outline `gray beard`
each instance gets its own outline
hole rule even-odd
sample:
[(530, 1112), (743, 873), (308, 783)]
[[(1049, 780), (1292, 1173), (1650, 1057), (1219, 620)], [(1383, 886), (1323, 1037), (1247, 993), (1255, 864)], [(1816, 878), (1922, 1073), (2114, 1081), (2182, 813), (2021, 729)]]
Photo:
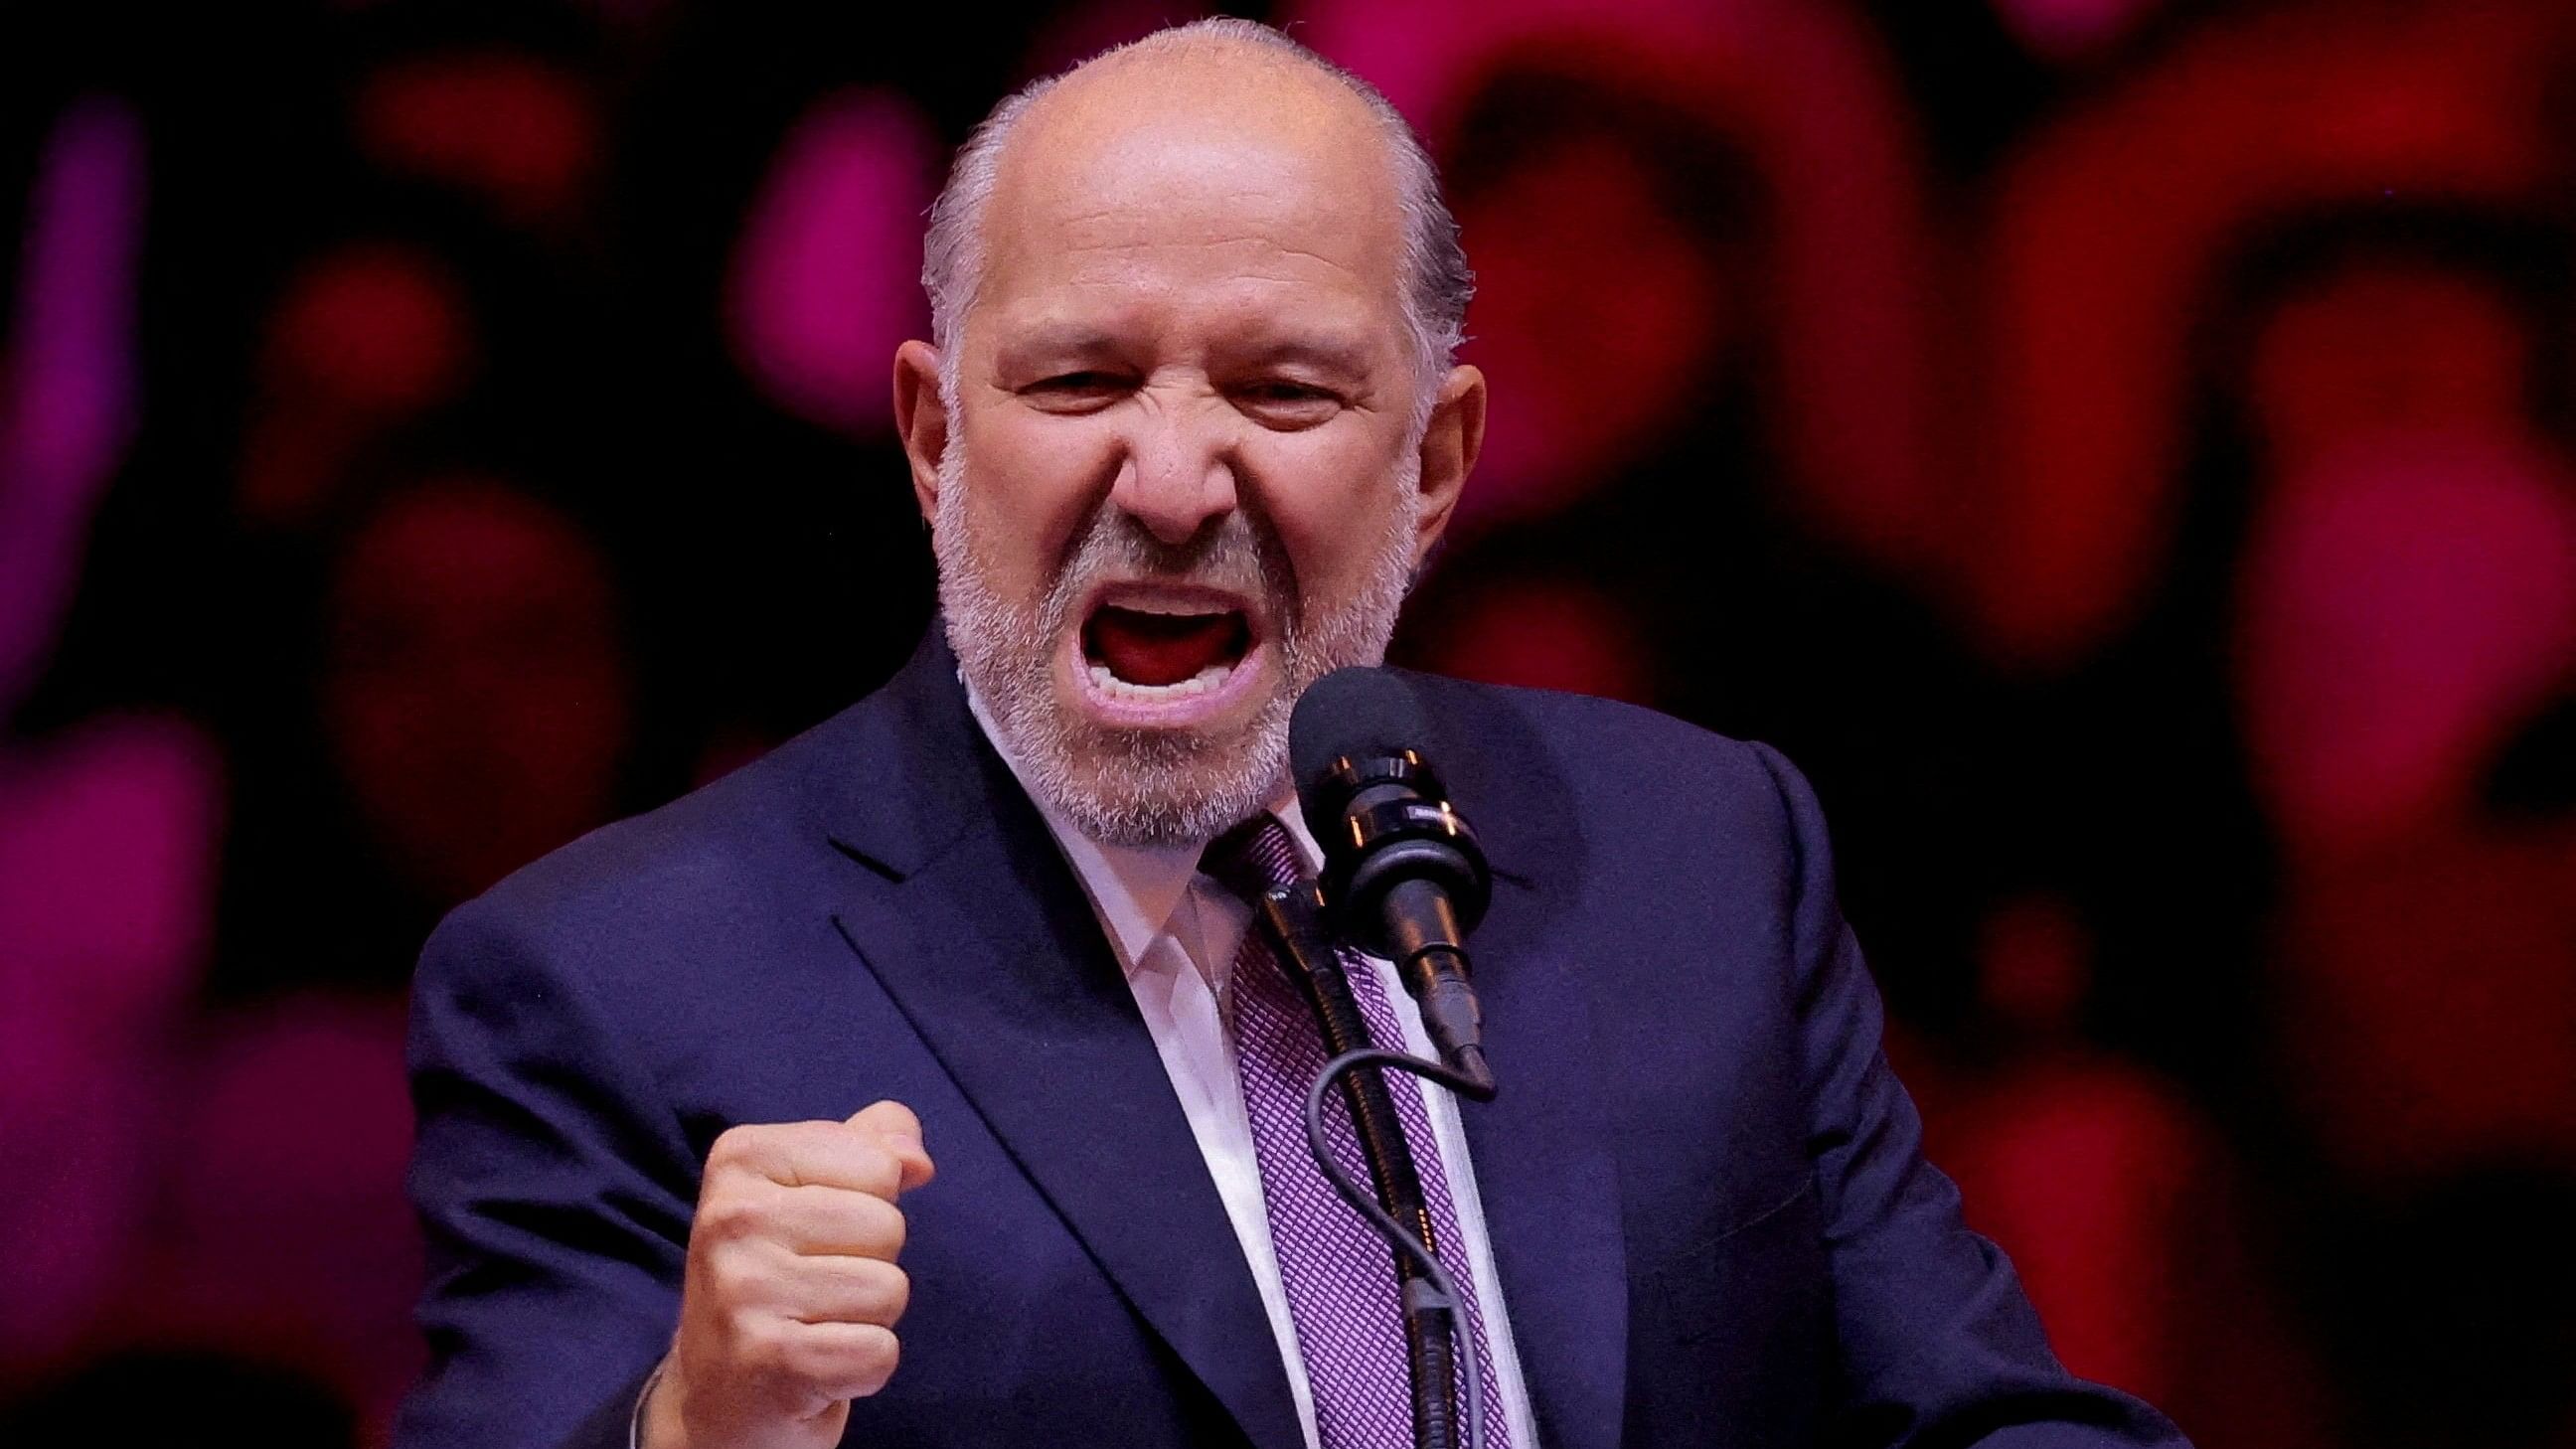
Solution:
[[(963, 439), (953, 435), (941, 461), (933, 541), (947, 635), (961, 667), (1026, 781), (1045, 804), (1096, 841), (1129, 847), (1199, 845), (1265, 809), (1287, 786), (1289, 715), (1307, 686), (1338, 667), (1380, 664), (1412, 577), (1412, 541), (1420, 510), (1418, 453), (1410, 447), (1393, 483), (1398, 505), (1356, 596), (1343, 601), (1304, 599), (1277, 538), (1243, 508), (1185, 546), (1167, 546), (1115, 507), (1102, 507), (1041, 599), (1005, 600), (992, 585), (969, 509)], [(1264, 600), (1280, 677), (1250, 723), (1215, 735), (1183, 730), (1107, 728), (1067, 713), (1055, 693), (1055, 665), (1080, 602), (1102, 576), (1207, 584)]]

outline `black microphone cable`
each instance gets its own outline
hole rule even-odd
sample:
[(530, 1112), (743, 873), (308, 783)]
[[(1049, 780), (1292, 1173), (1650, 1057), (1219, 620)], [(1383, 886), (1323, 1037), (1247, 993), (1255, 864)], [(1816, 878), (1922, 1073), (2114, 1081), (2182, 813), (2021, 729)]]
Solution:
[[(1361, 1073), (1366, 1067), (1389, 1067), (1434, 1080), (1478, 1101), (1492, 1099), (1491, 1075), (1469, 1076), (1434, 1062), (1371, 1046), (1366, 1022), (1351, 991), (1340, 955), (1324, 929), (1321, 893), (1312, 880), (1265, 891), (1259, 922), (1314, 1014), (1331, 1057), (1309, 1090), (1304, 1122), (1310, 1153), (1337, 1193), (1393, 1247), (1411, 1379), (1415, 1438), (1421, 1449), (1458, 1449), (1456, 1342), (1463, 1298), (1453, 1277), (1439, 1259), (1436, 1237), (1412, 1158), (1381, 1071)], [(1377, 1192), (1373, 1196), (1335, 1159), (1326, 1136), (1324, 1103), (1337, 1084), (1342, 1088)], [(1484, 1409), (1480, 1377), (1471, 1355), (1465, 1378), (1466, 1449), (1482, 1449)]]
[[(1455, 1280), (1436, 1255), (1381, 1206), (1332, 1156), (1325, 1135), (1324, 1102), (1338, 1079), (1367, 1066), (1392, 1069), (1434, 1081), (1466, 1096), (1488, 1090), (1472, 1077), (1407, 1053), (1368, 1048), (1344, 1053), (1326, 1064), (1308, 1093), (1304, 1120), (1311, 1153), (1339, 1195), (1420, 1270), (1421, 1277), (1405, 1282), (1407, 1316), (1426, 1323), (1425, 1369), (1437, 1374), (1436, 1383), (1464, 1380), (1465, 1449), (1484, 1449), (1484, 1408), (1480, 1375), (1470, 1353), (1466, 1372), (1455, 1372), (1455, 1328), (1462, 1318), (1463, 1297)], [(1425, 1449), (1441, 1449), (1458, 1444), (1454, 1424), (1445, 1422), (1446, 1393), (1416, 1396), (1417, 1438)]]

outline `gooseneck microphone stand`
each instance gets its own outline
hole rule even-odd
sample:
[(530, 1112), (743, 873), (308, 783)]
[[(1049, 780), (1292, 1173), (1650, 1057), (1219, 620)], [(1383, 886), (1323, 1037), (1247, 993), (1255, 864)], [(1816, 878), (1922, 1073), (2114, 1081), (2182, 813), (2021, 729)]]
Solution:
[[(1466, 1373), (1457, 1373), (1457, 1327), (1464, 1320), (1460, 1287), (1439, 1259), (1436, 1231), (1382, 1071), (1365, 1068), (1389, 1068), (1432, 1080), (1476, 1101), (1490, 1100), (1495, 1088), (1489, 1072), (1469, 1075), (1411, 1055), (1374, 1046), (1325, 922), (1322, 893), (1312, 880), (1271, 889), (1260, 900), (1260, 926), (1314, 1013), (1331, 1059), (1309, 1089), (1304, 1120), (1310, 1151), (1338, 1194), (1385, 1238), (1392, 1248), (1407, 1343), (1415, 1441), (1419, 1449), (1460, 1449), (1457, 1382), (1465, 1382), (1464, 1449), (1483, 1449), (1485, 1404), (1472, 1353)], [(1338, 1084), (1352, 1118), (1376, 1193), (1365, 1190), (1330, 1152), (1324, 1124), (1325, 1100)]]

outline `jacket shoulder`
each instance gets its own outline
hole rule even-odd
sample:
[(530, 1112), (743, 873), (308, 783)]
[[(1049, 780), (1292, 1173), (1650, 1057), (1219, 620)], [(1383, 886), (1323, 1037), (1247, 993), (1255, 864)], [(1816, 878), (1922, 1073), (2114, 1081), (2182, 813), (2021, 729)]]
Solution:
[(1479, 683), (1426, 674), (1408, 674), (1431, 712), (1445, 746), (1480, 755), (1494, 755), (1524, 778), (1553, 775), (1589, 798), (1621, 798), (1641, 791), (1673, 803), (1736, 796), (1775, 808), (1784, 791), (1796, 792), (1795, 769), (1771, 746), (1725, 735), (1645, 707), (1603, 698), (1545, 690)]
[(827, 805), (848, 792), (851, 777), (863, 773), (871, 736), (865, 700), (769, 753), (654, 809), (604, 825), (523, 866), (450, 914), (432, 941), (468, 925), (539, 945), (558, 940), (590, 947), (720, 929), (764, 902), (821, 882), (836, 858), (827, 835)]

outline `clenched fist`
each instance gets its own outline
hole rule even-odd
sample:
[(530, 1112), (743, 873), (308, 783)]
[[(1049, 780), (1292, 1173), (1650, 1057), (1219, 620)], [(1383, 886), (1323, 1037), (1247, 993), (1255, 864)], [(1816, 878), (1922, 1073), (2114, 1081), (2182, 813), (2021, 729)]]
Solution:
[(736, 1127), (715, 1140), (708, 1159), (688, 1249), (677, 1339), (644, 1409), (644, 1449), (829, 1449), (841, 1436), (851, 1399), (877, 1393), (896, 1369), (899, 1345), (892, 1328), (908, 1304), (909, 1280), (895, 1262), (906, 1233), (896, 1198), (933, 1175), (916, 1116), (899, 1103), (884, 1100), (846, 1120)]

